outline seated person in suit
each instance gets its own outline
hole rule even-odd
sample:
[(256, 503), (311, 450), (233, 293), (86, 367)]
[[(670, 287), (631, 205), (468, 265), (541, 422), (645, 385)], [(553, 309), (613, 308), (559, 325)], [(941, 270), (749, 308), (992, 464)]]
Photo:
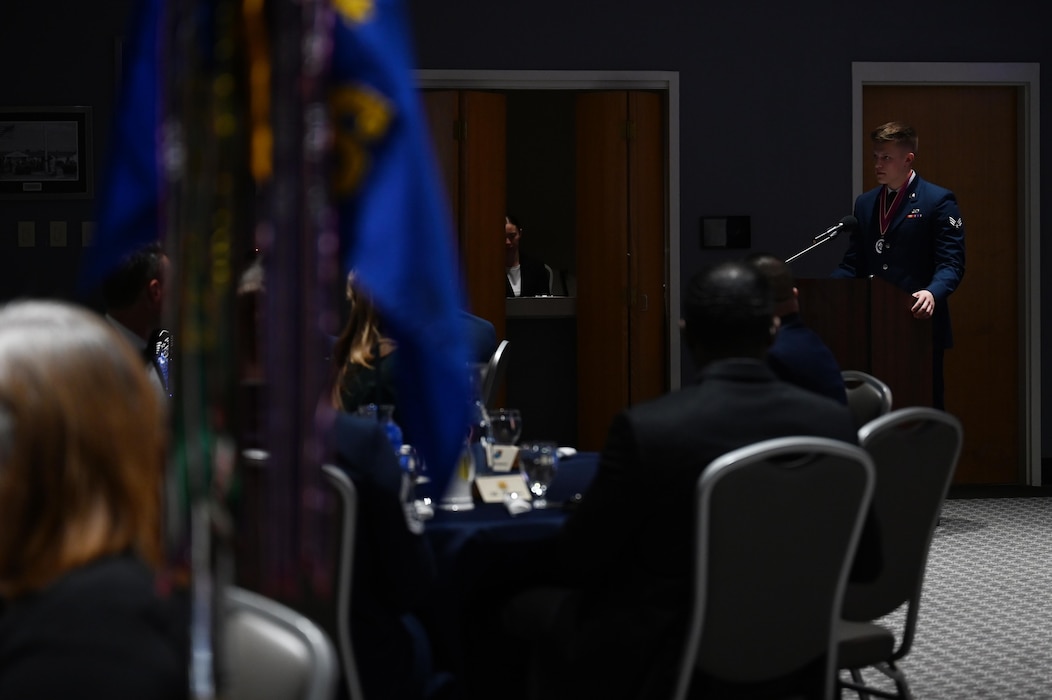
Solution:
[(0, 530), (0, 698), (60, 698), (71, 697), (185, 699), (188, 695), (188, 616), (158, 579), (163, 562), (161, 505), (165, 446), (161, 401), (142, 369), (142, 360), (108, 323), (86, 310), (59, 302), (15, 302), (0, 310), (0, 512), (4, 523)]
[(407, 524), (402, 495), (403, 474), (382, 428), (374, 421), (337, 412), (329, 434), (333, 462), (351, 477), (359, 494), (350, 626), (364, 697), (409, 700), (428, 697), (436, 680), (431, 673), (431, 654), (426, 634), (412, 612), (428, 593), (435, 575), (433, 554), (418, 528), (412, 528)]
[(846, 390), (840, 367), (832, 353), (819, 336), (804, 323), (800, 315), (800, 307), (791, 269), (777, 257), (764, 253), (755, 253), (745, 259), (768, 278), (774, 296), (775, 312), (780, 322), (778, 332), (767, 354), (767, 362), (779, 378), (833, 399), (842, 404), (847, 404)]
[(106, 318), (136, 350), (143, 354), (151, 380), (162, 395), (168, 395), (167, 368), (159, 365), (151, 345), (162, 327), (166, 280), (169, 275), (169, 261), (160, 244), (154, 242), (126, 256), (119, 264), (103, 281), (101, 288)]
[(506, 297), (532, 297), (552, 294), (548, 268), (542, 263), (526, 257), (521, 254), (520, 246), (524, 230), (516, 216), (506, 214), (505, 237)]
[[(684, 294), (683, 337), (700, 372), (694, 384), (623, 411), (612, 423), (594, 480), (560, 533), (554, 561), (572, 590), (559, 604), (551, 626), (555, 657), (542, 663), (545, 697), (659, 698), (671, 696), (689, 616), (693, 574), (694, 494), (699, 475), (711, 461), (731, 450), (769, 438), (799, 435), (819, 436), (858, 444), (852, 418), (846, 406), (777, 379), (764, 359), (778, 329), (769, 283), (754, 267), (740, 260), (721, 264), (692, 277)], [(879, 547), (866, 553), (867, 562), (879, 556)]]
[(497, 348), (498, 344), (494, 325), (490, 321), (462, 310), (461, 314), (464, 325), (464, 331), (469, 340), (469, 344), (471, 361), (478, 363), (487, 363)]

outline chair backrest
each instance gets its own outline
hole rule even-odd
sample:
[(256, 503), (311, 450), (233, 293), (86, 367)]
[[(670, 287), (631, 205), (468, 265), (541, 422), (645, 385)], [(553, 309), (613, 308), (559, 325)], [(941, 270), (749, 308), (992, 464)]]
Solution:
[(845, 386), (849, 408), (855, 420), (856, 428), (860, 428), (871, 420), (888, 413), (892, 410), (892, 393), (890, 388), (885, 382), (870, 374), (856, 370), (845, 370), (841, 372)]
[(552, 267), (548, 264), (544, 264), (547, 273), (548, 279), (548, 289), (547, 291), (548, 295), (552, 295), (554, 286), (554, 272)]
[(336, 582), (337, 614), (336, 624), (338, 645), (342, 669), (348, 692), (349, 700), (364, 700), (350, 632), (351, 609), (351, 598), (357, 518), (357, 491), (350, 477), (339, 467), (332, 465), (322, 465), (323, 475), (337, 492), (341, 503), (340, 535), (338, 539), (339, 552)]
[(332, 700), (339, 677), (335, 651), (325, 632), (312, 621), (299, 613), (269, 598), (235, 587), (227, 587), (224, 592), (226, 607), (222, 624), (225, 691), (223, 697), (233, 700), (256, 700), (261, 697), (273, 700)]
[(488, 408), (494, 407), (499, 387), (507, 368), (509, 340), (505, 339), (499, 342), (482, 375), (482, 384), (481, 397), (484, 405)]
[(928, 553), (941, 508), (953, 476), (963, 441), (963, 432), (960, 422), (953, 416), (943, 411), (925, 407), (910, 407), (896, 410), (865, 425), (859, 432), (860, 443), (873, 459), (876, 472), (876, 486), (873, 503), (880, 530), (883, 565), (877, 579), (868, 583), (850, 583), (845, 594), (843, 614), (846, 619), (858, 621), (875, 620), (910, 602), (906, 623), (907, 637), (900, 649), (905, 652), (912, 636)]
[(834, 630), (846, 581), (873, 488), (872, 460), (861, 448), (842, 442), (816, 437), (788, 437), (763, 441), (728, 453), (709, 464), (699, 478), (696, 494), (696, 539), (693, 611), (675, 698), (686, 698), (694, 672), (729, 683), (754, 683), (781, 678), (817, 662), (826, 670), (821, 679), (824, 699), (832, 697), (836, 653)]

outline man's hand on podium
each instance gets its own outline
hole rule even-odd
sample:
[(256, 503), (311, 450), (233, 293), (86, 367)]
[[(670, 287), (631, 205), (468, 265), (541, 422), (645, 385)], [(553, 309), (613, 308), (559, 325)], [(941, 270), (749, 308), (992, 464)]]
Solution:
[(926, 319), (931, 318), (935, 307), (935, 301), (933, 295), (927, 290), (921, 290), (911, 294), (917, 300), (912, 307), (911, 311), (914, 317), (920, 319)]

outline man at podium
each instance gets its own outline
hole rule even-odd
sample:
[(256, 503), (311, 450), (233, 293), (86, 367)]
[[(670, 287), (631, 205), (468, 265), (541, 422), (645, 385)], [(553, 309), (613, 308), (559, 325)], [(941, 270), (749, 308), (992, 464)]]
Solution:
[(933, 407), (944, 408), (943, 352), (953, 344), (948, 299), (963, 278), (965, 266), (965, 230), (954, 192), (921, 178), (912, 167), (918, 148), (918, 136), (913, 128), (900, 122), (887, 122), (870, 133), (875, 174), (879, 186), (856, 197), (853, 213), (858, 222), (842, 261), (831, 276), (840, 278), (878, 276), (911, 293), (914, 301), (910, 311), (916, 319), (932, 319)]

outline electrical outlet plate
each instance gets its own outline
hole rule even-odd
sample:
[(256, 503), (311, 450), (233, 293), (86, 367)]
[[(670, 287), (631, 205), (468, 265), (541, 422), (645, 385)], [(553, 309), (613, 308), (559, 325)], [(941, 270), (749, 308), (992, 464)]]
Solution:
[(35, 223), (32, 221), (18, 221), (18, 247), (35, 247)]

